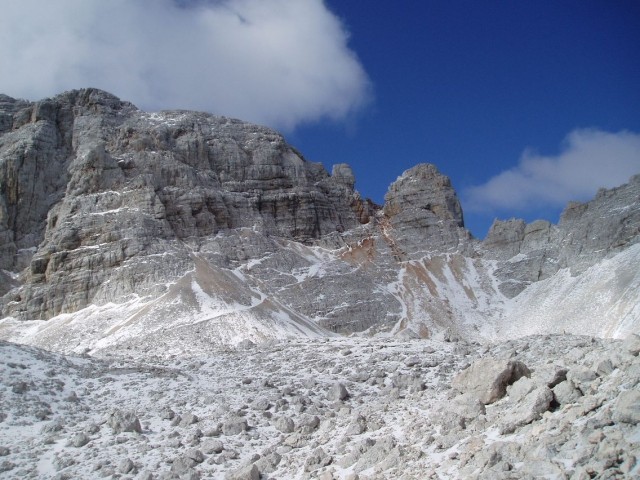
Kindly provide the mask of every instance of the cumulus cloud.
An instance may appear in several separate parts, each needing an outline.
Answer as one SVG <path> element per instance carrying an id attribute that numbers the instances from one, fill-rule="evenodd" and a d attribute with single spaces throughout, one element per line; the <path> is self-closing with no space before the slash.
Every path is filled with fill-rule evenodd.
<path id="1" fill-rule="evenodd" d="M 338 18 L 319 0 L 22 0 L 3 3 L 0 20 L 0 92 L 13 96 L 35 100 L 71 89 L 91 86 L 105 89 L 148 110 L 179 108 L 203 110 L 287 129 L 302 123 L 323 119 L 342 120 L 360 108 L 368 101 L 370 85 L 367 75 L 354 52 L 348 47 L 348 33 Z"/>
<path id="2" fill-rule="evenodd" d="M 529 149 L 525 151 L 516 167 L 500 173 L 481 185 L 466 189 L 463 194 L 465 209 L 469 211 L 482 212 L 529 212 L 546 207 L 561 207 L 571 200 L 586 200 L 593 196 L 600 187 L 610 188 L 627 182 L 631 176 L 640 172 L 640 134 L 627 131 L 612 133 L 594 129 L 579 129 L 573 131 L 564 139 L 560 153 L 556 155 L 540 155 Z"/>

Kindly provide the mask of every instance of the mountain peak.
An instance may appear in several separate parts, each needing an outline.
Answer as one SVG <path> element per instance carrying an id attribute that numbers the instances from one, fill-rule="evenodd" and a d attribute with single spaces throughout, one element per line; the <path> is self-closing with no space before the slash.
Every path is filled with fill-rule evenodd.
<path id="1" fill-rule="evenodd" d="M 24 338 L 22 319 L 48 321 L 47 329 L 29 336 L 33 343 L 55 349 L 113 349 L 163 345 L 176 333 L 185 345 L 232 344 L 244 340 L 359 333 L 478 340 L 516 336 L 520 330 L 535 333 L 561 331 L 621 336 L 638 326 L 637 305 L 640 282 L 639 274 L 628 266 L 637 264 L 640 217 L 640 175 L 624 186 L 600 192 L 590 203 L 568 205 L 558 226 L 545 222 L 496 222 L 484 243 L 473 239 L 464 226 L 462 208 L 449 178 L 431 164 L 420 164 L 406 171 L 389 187 L 382 209 L 359 195 L 352 169 L 346 164 L 335 165 L 330 175 L 321 164 L 309 162 L 276 131 L 238 120 L 182 110 L 149 113 L 98 89 L 73 90 L 35 103 L 0 96 L 0 296 L 5 338 Z M 595 303 L 603 278 L 609 278 L 607 302 Z M 510 318 L 530 318 L 516 329 Z M 575 286 L 568 292 L 559 287 L 562 283 Z"/>

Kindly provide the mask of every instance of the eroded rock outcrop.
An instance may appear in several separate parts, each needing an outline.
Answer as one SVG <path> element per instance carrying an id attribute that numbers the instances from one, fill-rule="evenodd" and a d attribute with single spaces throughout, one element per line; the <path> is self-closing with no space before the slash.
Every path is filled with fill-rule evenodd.
<path id="1" fill-rule="evenodd" d="M 573 275 L 579 274 L 603 259 L 614 255 L 640 241 L 640 175 L 635 175 L 627 184 L 611 189 L 601 189 L 593 200 L 585 203 L 572 202 L 565 208 L 557 225 L 541 220 L 527 224 L 522 220 L 495 221 L 483 243 L 490 257 L 500 259 L 502 263 L 496 274 L 502 283 L 501 291 L 510 298 L 517 295 L 529 284 L 547 278 L 564 268 L 570 268 Z"/>
<path id="2" fill-rule="evenodd" d="M 338 165 L 331 177 L 320 164 L 307 162 L 273 130 L 230 119 L 192 112 L 145 113 L 105 92 L 92 89 L 69 92 L 40 102 L 26 103 L 3 97 L 0 145 L 2 188 L 0 199 L 0 268 L 17 272 L 28 266 L 22 273 L 25 288 L 5 304 L 4 314 L 24 318 L 45 318 L 84 307 L 97 296 L 107 302 L 131 293 L 144 294 L 157 292 L 157 285 L 177 277 L 189 269 L 189 252 L 182 244 L 200 240 L 226 230 L 253 229 L 265 236 L 282 237 L 305 242 L 354 227 L 369 220 L 374 208 L 355 193 L 353 173 L 347 165 Z M 106 281 L 117 284 L 111 292 L 99 291 Z M 162 267 L 152 264 L 162 255 Z"/>
<path id="3" fill-rule="evenodd" d="M 390 187 L 385 197 L 384 214 L 394 231 L 396 240 L 407 253 L 414 254 L 421 251 L 440 252 L 450 250 L 458 250 L 461 243 L 471 238 L 464 228 L 462 208 L 449 178 L 441 174 L 433 164 L 420 164 L 404 172 Z"/>
<path id="4" fill-rule="evenodd" d="M 567 206 L 560 223 L 511 221 L 495 223 L 484 243 L 476 241 L 464 228 L 462 209 L 450 180 L 429 163 L 405 171 L 390 187 L 382 208 L 357 193 L 354 174 L 347 164 L 336 164 L 329 175 L 322 165 L 307 161 L 274 130 L 231 119 L 187 111 L 147 113 L 105 92 L 86 88 L 33 103 L 0 96 L 0 283 L 1 337 L 19 338 L 48 348 L 77 351 L 123 347 L 137 348 L 146 343 L 182 342 L 194 345 L 223 344 L 296 336 L 389 332 L 403 338 L 478 339 L 564 331 L 623 337 L 638 325 L 640 238 L 640 175 L 621 187 L 601 191 L 592 202 Z M 20 320 L 53 319 L 45 329 L 22 333 Z"/>

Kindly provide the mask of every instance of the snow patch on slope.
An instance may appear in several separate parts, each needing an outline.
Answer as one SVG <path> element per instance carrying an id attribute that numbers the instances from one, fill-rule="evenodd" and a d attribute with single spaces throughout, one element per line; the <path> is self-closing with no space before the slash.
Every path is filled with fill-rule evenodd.
<path id="1" fill-rule="evenodd" d="M 540 333 L 572 333 L 605 337 L 622 338 L 637 331 L 640 321 L 640 244 L 636 244 L 615 256 L 604 260 L 577 276 L 572 276 L 568 268 L 561 270 L 551 277 L 529 285 L 521 294 L 506 302 L 498 334 L 500 338 L 513 338 Z"/>
<path id="2" fill-rule="evenodd" d="M 93 305 L 72 314 L 63 314 L 46 321 L 19 322 L 9 317 L 0 321 L 0 337 L 15 342 L 36 345 L 47 349 L 69 353 L 89 353 L 96 355 L 111 351 L 138 349 L 148 352 L 160 349 L 180 354 L 186 351 L 206 351 L 217 346 L 237 344 L 245 340 L 260 342 L 270 339 L 282 339 L 298 337 L 314 338 L 333 336 L 313 321 L 293 311 L 251 284 L 241 271 L 216 268 L 196 257 L 196 268 L 168 286 L 166 293 L 155 299 L 135 299 L 122 304 Z"/>

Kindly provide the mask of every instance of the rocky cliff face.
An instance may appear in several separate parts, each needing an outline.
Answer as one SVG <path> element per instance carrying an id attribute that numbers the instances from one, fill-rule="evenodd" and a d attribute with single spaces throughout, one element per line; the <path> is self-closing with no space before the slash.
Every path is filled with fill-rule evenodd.
<path id="1" fill-rule="evenodd" d="M 529 284 L 552 276 L 561 269 L 569 268 L 574 275 L 580 274 L 603 259 L 621 252 L 640 241 L 640 175 L 636 175 L 625 185 L 609 190 L 601 189 L 594 199 L 586 203 L 570 203 L 563 212 L 558 226 L 542 220 L 527 224 L 521 220 L 495 221 L 482 245 L 487 249 L 488 256 L 503 260 L 503 264 L 495 273 L 502 282 L 501 289 L 509 298 L 517 295 Z"/>
<path id="2" fill-rule="evenodd" d="M 405 171 L 390 187 L 385 197 L 384 214 L 394 232 L 396 240 L 403 245 L 406 252 L 414 257 L 421 252 L 457 251 L 470 237 L 464 226 L 462 209 L 456 193 L 452 186 L 449 178 L 441 174 L 434 165 L 422 164 Z"/>
<path id="3" fill-rule="evenodd" d="M 517 335 L 517 321 L 534 311 L 546 316 L 545 331 L 566 329 L 621 336 L 640 325 L 640 276 L 633 265 L 640 261 L 640 176 L 617 189 L 602 191 L 590 202 L 567 207 L 558 226 L 540 220 L 528 225 L 518 220 L 495 223 L 484 243 L 473 239 L 464 228 L 462 209 L 449 179 L 431 165 L 419 165 L 402 174 L 389 188 L 383 208 L 359 197 L 349 165 L 335 165 L 330 175 L 320 164 L 308 162 L 275 131 L 236 120 L 185 111 L 147 113 L 103 91 L 91 89 L 69 92 L 35 103 L 0 97 L 0 279 L 1 337 L 24 339 L 24 320 L 48 320 L 28 333 L 31 342 L 55 349 L 72 350 L 121 348 L 177 342 L 234 344 L 244 339 L 261 340 L 273 337 L 385 331 L 396 335 L 478 339 Z M 554 298 L 559 285 L 573 285 L 572 290 Z M 563 320 L 566 311 L 581 319 L 575 324 Z M 607 291 L 597 299 L 590 292 Z"/>
<path id="4" fill-rule="evenodd" d="M 367 221 L 373 209 L 355 193 L 353 174 L 347 165 L 338 165 L 330 177 L 321 165 L 306 161 L 272 130 L 234 120 L 190 112 L 145 113 L 99 89 L 67 92 L 57 97 L 32 104 L 3 97 L 0 148 L 2 183 L 0 233 L 3 269 L 22 273 L 23 287 L 4 312 L 23 318 L 45 318 L 84 307 L 98 295 L 103 301 L 116 300 L 125 294 L 155 293 L 158 283 L 176 278 L 188 269 L 188 245 L 227 230 L 250 228 L 264 235 L 288 238 L 305 243 L 333 232 L 345 231 Z M 108 294 L 102 287 L 107 281 L 118 285 Z"/>

